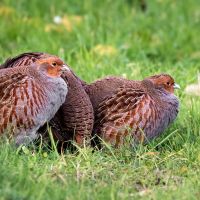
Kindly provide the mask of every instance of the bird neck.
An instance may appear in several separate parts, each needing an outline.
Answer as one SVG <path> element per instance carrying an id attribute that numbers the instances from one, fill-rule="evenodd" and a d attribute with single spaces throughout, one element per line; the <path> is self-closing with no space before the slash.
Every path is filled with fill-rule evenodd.
<path id="1" fill-rule="evenodd" d="M 155 85 L 149 80 L 147 79 L 143 79 L 145 80 L 141 81 L 141 83 L 144 89 L 145 89 L 145 93 L 146 92 L 150 95 L 158 95 L 156 94 L 157 92 Z"/>

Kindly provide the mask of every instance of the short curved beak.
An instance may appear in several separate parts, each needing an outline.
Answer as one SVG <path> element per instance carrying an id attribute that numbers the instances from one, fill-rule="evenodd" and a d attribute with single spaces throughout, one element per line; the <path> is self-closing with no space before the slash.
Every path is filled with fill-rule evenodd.
<path id="1" fill-rule="evenodd" d="M 69 67 L 65 64 L 63 64 L 61 70 L 63 72 L 65 72 L 70 71 Z"/>
<path id="2" fill-rule="evenodd" d="M 176 89 L 180 89 L 181 87 L 177 84 L 175 82 L 173 88 Z"/>

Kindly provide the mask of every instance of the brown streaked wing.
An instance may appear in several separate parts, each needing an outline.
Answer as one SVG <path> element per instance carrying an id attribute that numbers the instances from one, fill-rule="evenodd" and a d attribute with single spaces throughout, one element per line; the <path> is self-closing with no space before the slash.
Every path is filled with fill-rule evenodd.
<path id="1" fill-rule="evenodd" d="M 124 136 L 128 135 L 129 129 L 136 128 L 134 127 L 138 122 L 135 123 L 134 120 L 135 115 L 140 104 L 146 97 L 146 93 L 143 90 L 130 88 L 120 88 L 110 97 L 105 99 L 99 106 L 97 112 L 95 124 L 95 132 L 96 134 L 100 134 L 101 137 L 107 141 L 117 146 L 122 143 L 123 139 L 124 141 Z"/>
<path id="2" fill-rule="evenodd" d="M 112 96 L 107 98 L 99 104 L 99 106 L 97 110 L 96 116 L 98 123 L 102 124 L 103 123 L 106 121 L 113 121 L 119 118 L 123 117 L 124 113 L 134 109 L 143 97 L 144 97 L 145 93 L 144 91 L 138 89 L 126 88 L 119 88 Z"/>

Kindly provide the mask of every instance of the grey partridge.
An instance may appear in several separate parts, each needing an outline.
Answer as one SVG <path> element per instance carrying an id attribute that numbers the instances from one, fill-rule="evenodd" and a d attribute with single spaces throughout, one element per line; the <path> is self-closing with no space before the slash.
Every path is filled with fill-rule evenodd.
<path id="1" fill-rule="evenodd" d="M 7 132 L 12 135 L 17 146 L 23 143 L 27 144 L 37 138 L 38 134 L 37 133 L 38 129 L 51 119 L 55 114 L 63 103 L 64 103 L 68 90 L 67 84 L 61 77 L 62 72 L 65 70 L 69 70 L 62 60 L 56 57 L 48 57 L 42 58 L 38 64 L 34 63 L 30 64 L 24 63 L 20 66 L 16 68 L 9 68 L 0 70 L 0 134 Z"/>
<path id="2" fill-rule="evenodd" d="M 86 91 L 88 94 L 93 105 L 95 115 L 94 134 L 98 135 L 105 141 L 110 143 L 114 146 L 119 146 L 123 144 L 127 135 L 131 136 L 136 143 L 141 142 L 145 142 L 158 136 L 167 128 L 169 124 L 173 122 L 177 116 L 179 108 L 179 102 L 177 98 L 174 94 L 174 89 L 179 87 L 171 76 L 166 74 L 161 74 L 146 78 L 141 81 L 134 81 L 116 77 L 109 77 L 84 86 Z"/>
<path id="3" fill-rule="evenodd" d="M 66 72 L 62 74 L 62 78 L 68 83 L 68 94 L 63 105 L 60 108 L 49 124 L 52 128 L 52 132 L 54 137 L 57 141 L 64 142 L 75 139 L 78 144 L 82 145 L 87 138 L 90 138 L 93 127 L 94 117 L 93 108 L 89 98 L 82 85 L 83 83 L 73 72 L 70 68 L 70 73 Z M 34 52 L 24 53 L 17 56 L 13 58 L 9 59 L 3 64 L 0 67 L 1 68 L 14 67 L 18 67 L 25 64 L 35 63 L 39 63 L 43 59 L 50 56 L 55 57 L 46 53 Z M 46 131 L 46 126 L 40 128 L 39 131 L 43 136 Z"/>

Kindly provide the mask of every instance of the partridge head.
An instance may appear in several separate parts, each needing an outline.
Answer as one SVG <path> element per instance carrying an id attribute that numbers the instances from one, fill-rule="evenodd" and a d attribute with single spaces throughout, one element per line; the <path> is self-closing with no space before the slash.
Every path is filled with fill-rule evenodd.
<path id="1" fill-rule="evenodd" d="M 56 57 L 51 57 L 49 58 L 45 58 L 37 61 L 29 67 L 34 67 L 45 74 L 49 77 L 55 78 L 57 77 L 61 77 L 62 73 L 70 70 L 66 64 L 60 59 Z"/>
<path id="2" fill-rule="evenodd" d="M 159 74 L 161 75 L 156 75 L 148 77 L 147 80 L 150 80 L 155 86 L 155 87 L 159 89 L 160 88 L 162 88 L 170 93 L 174 94 L 172 93 L 174 93 L 174 89 L 180 89 L 180 87 L 177 83 L 176 84 L 174 80 L 170 75 L 166 74 Z"/>
<path id="3" fill-rule="evenodd" d="M 146 142 L 158 136 L 167 128 L 170 123 L 174 121 L 178 113 L 179 103 L 178 99 L 174 94 L 174 89 L 179 88 L 179 87 L 171 76 L 167 74 L 161 74 L 146 78 L 141 81 L 137 81 L 129 80 L 117 77 L 109 77 L 95 82 L 89 85 L 86 85 L 85 88 L 90 98 L 94 108 L 95 118 L 94 133 L 106 141 L 116 146 L 123 144 L 127 135 L 129 135 L 137 142 Z"/>

